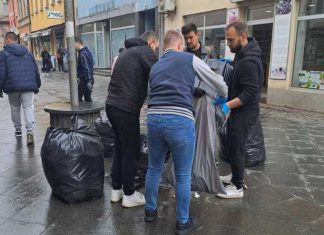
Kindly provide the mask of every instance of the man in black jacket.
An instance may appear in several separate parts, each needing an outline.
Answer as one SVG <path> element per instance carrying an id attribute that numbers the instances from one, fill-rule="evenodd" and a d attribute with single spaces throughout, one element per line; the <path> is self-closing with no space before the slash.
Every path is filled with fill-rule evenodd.
<path id="1" fill-rule="evenodd" d="M 122 199 L 122 205 L 125 207 L 132 207 L 144 205 L 145 201 L 144 195 L 136 191 L 134 185 L 134 179 L 136 172 L 136 160 L 140 154 L 140 126 L 139 122 L 140 112 L 147 95 L 149 74 L 152 66 L 157 62 L 157 58 L 155 52 L 159 44 L 158 38 L 154 32 L 146 32 L 141 37 L 129 39 L 125 41 L 125 50 L 120 54 L 114 68 L 108 91 L 108 97 L 106 103 L 106 109 L 107 115 L 112 125 L 115 135 L 116 156 L 113 163 L 112 172 L 112 183 L 113 189 L 111 195 L 111 201 L 116 202 Z"/>
<path id="2" fill-rule="evenodd" d="M 232 79 L 229 82 L 229 93 L 228 102 L 222 104 L 222 110 L 227 116 L 231 110 L 228 126 L 228 134 L 230 162 L 232 174 L 228 176 L 221 177 L 224 183 L 233 183 L 226 187 L 226 194 L 218 194 L 219 197 L 226 198 L 239 198 L 243 197 L 243 190 L 244 182 L 243 182 L 245 166 L 245 144 L 252 126 L 254 125 L 259 117 L 260 110 L 259 105 L 261 95 L 261 91 L 264 78 L 263 75 L 263 68 L 261 58 L 261 50 L 257 42 L 252 38 L 248 38 L 248 27 L 244 22 L 238 21 L 228 25 L 226 29 L 226 37 L 232 53 L 236 53 L 234 64 L 234 71 Z"/>

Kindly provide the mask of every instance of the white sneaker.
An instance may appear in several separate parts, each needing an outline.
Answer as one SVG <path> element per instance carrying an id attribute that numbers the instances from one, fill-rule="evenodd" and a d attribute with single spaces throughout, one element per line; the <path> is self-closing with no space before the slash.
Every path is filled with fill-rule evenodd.
<path id="1" fill-rule="evenodd" d="M 145 205 L 145 202 L 146 204 L 145 198 L 143 194 L 136 191 L 135 190 L 134 194 L 130 195 L 131 196 L 123 195 L 122 206 L 128 208 L 139 206 Z"/>
<path id="2" fill-rule="evenodd" d="M 223 183 L 227 184 L 231 184 L 232 176 L 232 174 L 231 174 L 224 176 L 220 176 L 220 179 Z"/>
<path id="3" fill-rule="evenodd" d="M 116 202 L 120 201 L 123 197 L 123 191 L 122 189 L 120 190 L 112 190 L 111 193 L 111 202 Z"/>
<path id="4" fill-rule="evenodd" d="M 224 194 L 218 193 L 220 194 L 216 194 L 216 196 L 221 198 L 228 199 L 243 198 L 243 188 L 239 189 L 236 189 L 238 188 L 234 185 L 232 184 L 225 187 L 226 193 Z"/>

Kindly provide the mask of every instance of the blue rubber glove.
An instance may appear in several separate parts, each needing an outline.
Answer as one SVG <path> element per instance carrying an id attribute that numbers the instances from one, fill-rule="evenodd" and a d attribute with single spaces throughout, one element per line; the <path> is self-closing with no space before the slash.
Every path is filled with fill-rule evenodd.
<path id="1" fill-rule="evenodd" d="M 221 104 L 221 107 L 222 111 L 224 114 L 227 120 L 229 118 L 231 111 L 227 104 L 226 103 L 222 103 L 224 104 Z"/>
<path id="2" fill-rule="evenodd" d="M 226 97 L 218 96 L 213 100 L 213 105 L 216 106 L 221 104 L 225 104 L 227 102 L 227 98 Z"/>

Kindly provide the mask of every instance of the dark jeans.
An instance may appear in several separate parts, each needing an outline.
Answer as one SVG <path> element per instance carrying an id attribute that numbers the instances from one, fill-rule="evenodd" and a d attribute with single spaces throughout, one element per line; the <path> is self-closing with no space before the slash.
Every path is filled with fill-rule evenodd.
<path id="1" fill-rule="evenodd" d="M 64 71 L 63 63 L 63 59 L 58 59 L 58 67 L 59 71 Z"/>
<path id="2" fill-rule="evenodd" d="M 253 113 L 246 111 L 242 111 L 244 112 L 231 113 L 228 123 L 228 143 L 230 162 L 231 167 L 233 176 L 232 179 L 232 183 L 239 189 L 243 187 L 244 183 L 245 159 L 245 147 L 250 131 L 252 127 L 256 122 L 259 116 L 259 113 Z"/>
<path id="3" fill-rule="evenodd" d="M 135 190 L 134 183 L 134 178 L 136 174 L 137 167 L 136 166 L 136 160 L 140 155 L 140 132 L 139 115 L 128 112 L 122 110 L 106 104 L 106 112 L 113 129 L 115 133 L 115 142 L 116 156 L 115 156 L 112 168 L 112 185 L 114 190 L 118 190 L 123 188 L 124 194 L 129 196 L 133 194 Z"/>
<path id="4" fill-rule="evenodd" d="M 43 66 L 43 71 L 41 71 L 45 73 L 49 73 L 49 72 L 51 68 L 50 63 L 52 63 L 48 60 L 44 59 L 42 60 Z"/>
<path id="5" fill-rule="evenodd" d="M 81 79 L 79 80 L 78 89 L 78 93 L 79 101 L 82 102 L 83 100 L 83 96 L 85 101 L 86 102 L 92 102 L 91 93 L 92 92 L 88 89 L 87 85 L 87 81 L 85 79 Z"/>

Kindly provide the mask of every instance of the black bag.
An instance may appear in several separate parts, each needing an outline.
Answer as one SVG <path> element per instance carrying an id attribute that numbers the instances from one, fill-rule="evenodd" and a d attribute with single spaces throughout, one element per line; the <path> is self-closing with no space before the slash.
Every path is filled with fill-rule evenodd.
<path id="1" fill-rule="evenodd" d="M 102 143 L 104 147 L 104 157 L 109 158 L 114 158 L 115 156 L 115 134 L 111 125 L 109 121 L 105 112 L 102 112 L 99 118 L 95 121 L 94 126 L 95 129 L 101 137 Z"/>
<path id="2" fill-rule="evenodd" d="M 245 146 L 246 157 L 245 164 L 246 167 L 251 167 L 261 165 L 263 165 L 266 159 L 266 153 L 264 139 L 263 131 L 260 119 L 258 119 L 256 123 L 251 129 L 248 139 Z M 229 154 L 227 146 L 228 145 L 227 134 L 227 126 L 225 126 L 219 136 L 220 144 L 220 156 L 224 161 L 229 162 Z"/>
<path id="3" fill-rule="evenodd" d="M 48 128 L 41 150 L 41 154 L 44 173 L 52 189 L 54 195 L 66 203 L 76 203 L 101 197 L 103 193 L 104 175 L 103 146 L 100 140 L 100 136 L 93 129 L 88 126 L 81 120 L 76 117 L 72 119 L 73 128 L 69 129 L 58 129 Z"/>

